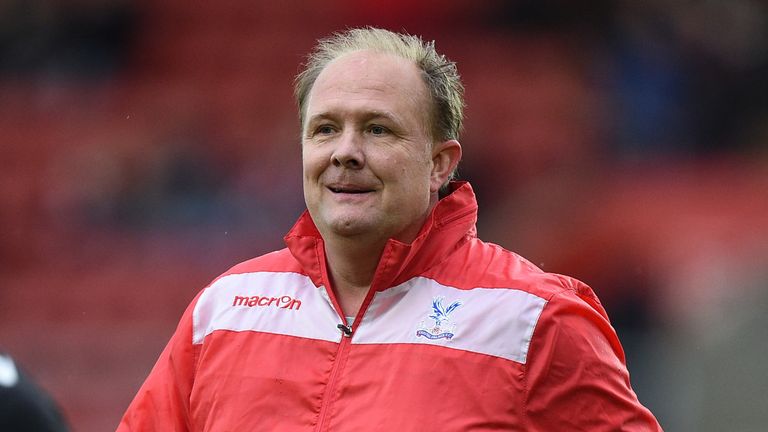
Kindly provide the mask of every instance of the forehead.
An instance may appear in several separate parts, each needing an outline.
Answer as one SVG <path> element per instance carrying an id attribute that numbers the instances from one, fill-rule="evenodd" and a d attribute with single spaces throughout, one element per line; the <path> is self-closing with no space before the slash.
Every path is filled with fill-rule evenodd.
<path id="1" fill-rule="evenodd" d="M 309 94 L 307 108 L 307 118 L 328 112 L 365 111 L 388 111 L 403 115 L 422 114 L 417 118 L 424 120 L 423 114 L 427 111 L 427 89 L 419 69 L 414 62 L 394 55 L 369 51 L 359 51 L 343 55 L 329 63 L 318 76 Z"/>

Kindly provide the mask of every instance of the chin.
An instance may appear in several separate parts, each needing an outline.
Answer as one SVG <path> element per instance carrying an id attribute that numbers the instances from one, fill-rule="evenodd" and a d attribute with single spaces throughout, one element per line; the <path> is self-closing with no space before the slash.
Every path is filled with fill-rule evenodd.
<path id="1" fill-rule="evenodd" d="M 328 224 L 329 230 L 336 235 L 348 237 L 354 236 L 366 233 L 371 231 L 370 225 L 359 221 L 336 221 Z"/>

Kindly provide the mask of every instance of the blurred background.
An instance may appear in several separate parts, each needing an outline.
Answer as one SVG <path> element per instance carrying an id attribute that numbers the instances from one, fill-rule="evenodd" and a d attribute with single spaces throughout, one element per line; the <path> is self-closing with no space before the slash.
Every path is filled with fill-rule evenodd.
<path id="1" fill-rule="evenodd" d="M 466 154 L 459 173 L 475 187 L 480 206 L 479 236 L 518 252 L 546 270 L 573 275 L 590 284 L 603 301 L 624 344 L 635 390 L 668 431 L 764 431 L 768 422 L 768 174 L 768 4 L 757 0 L 704 1 L 676 0 L 570 2 L 563 0 L 476 1 L 228 0 L 4 0 L 0 10 L 0 342 L 58 402 L 74 431 L 112 431 L 196 292 L 234 263 L 283 246 L 282 237 L 303 209 L 298 123 L 292 96 L 292 80 L 316 39 L 351 26 L 374 25 L 421 35 L 458 64 L 466 86 L 466 130 L 461 140 Z"/>

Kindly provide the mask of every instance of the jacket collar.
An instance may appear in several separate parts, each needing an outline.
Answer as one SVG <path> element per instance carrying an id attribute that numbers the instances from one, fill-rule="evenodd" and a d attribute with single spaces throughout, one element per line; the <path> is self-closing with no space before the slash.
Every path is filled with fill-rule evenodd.
<path id="1" fill-rule="evenodd" d="M 450 182 L 450 194 L 441 199 L 431 212 L 414 241 L 408 244 L 390 238 L 385 246 L 373 279 L 372 288 L 378 291 L 400 284 L 441 262 L 467 239 L 476 236 L 477 204 L 471 185 L 467 182 Z M 323 239 L 306 210 L 284 238 L 287 247 L 316 286 L 330 286 L 327 280 L 327 274 Z"/>

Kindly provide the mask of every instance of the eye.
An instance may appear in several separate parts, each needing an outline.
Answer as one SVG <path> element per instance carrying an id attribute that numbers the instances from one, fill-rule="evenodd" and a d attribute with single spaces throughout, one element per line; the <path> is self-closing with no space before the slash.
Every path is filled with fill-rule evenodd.
<path id="1" fill-rule="evenodd" d="M 374 135 L 384 135 L 388 133 L 389 131 L 385 127 L 378 125 L 373 125 L 369 127 L 369 132 Z"/>
<path id="2" fill-rule="evenodd" d="M 315 134 L 322 135 L 328 135 L 334 133 L 334 128 L 330 125 L 321 125 L 315 129 Z"/>

